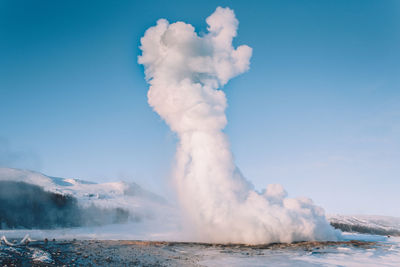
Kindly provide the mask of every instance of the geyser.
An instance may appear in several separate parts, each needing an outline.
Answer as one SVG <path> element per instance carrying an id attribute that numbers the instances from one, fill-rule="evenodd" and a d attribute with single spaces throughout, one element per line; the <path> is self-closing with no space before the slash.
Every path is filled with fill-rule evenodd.
<path id="1" fill-rule="evenodd" d="M 222 131 L 227 122 L 225 111 L 227 105 L 225 93 L 219 89 L 232 78 L 248 70 L 252 49 L 245 45 L 234 48 L 231 41 L 236 35 L 238 22 L 232 9 L 218 7 L 214 13 L 206 19 L 208 26 L 208 34 L 198 35 L 192 25 L 182 22 L 170 23 L 164 19 L 158 20 L 156 26 L 149 28 L 141 39 L 142 54 L 137 61 L 144 65 L 146 78 L 149 84 L 148 99 L 149 104 L 166 122 L 179 138 L 174 176 L 180 201 L 193 241 L 254 244 L 276 242 L 288 242 L 308 240 L 335 240 L 338 234 L 328 223 L 322 209 L 314 205 L 309 198 L 289 198 L 281 185 L 269 185 L 263 193 L 256 192 L 251 184 L 241 174 L 235 165 L 227 137 Z"/>

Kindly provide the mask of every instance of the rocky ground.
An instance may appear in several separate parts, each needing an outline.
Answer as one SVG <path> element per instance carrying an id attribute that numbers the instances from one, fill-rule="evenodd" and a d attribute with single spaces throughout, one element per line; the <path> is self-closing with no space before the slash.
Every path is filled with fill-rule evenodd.
<path id="1" fill-rule="evenodd" d="M 169 242 L 125 241 L 75 240 L 69 241 L 35 241 L 28 244 L 16 245 L 7 245 L 3 243 L 0 247 L 0 266 L 200 266 L 209 265 L 206 261 L 217 257 L 231 254 L 237 257 L 254 257 L 282 251 L 286 252 L 290 251 L 298 253 L 321 253 L 332 247 L 340 247 L 362 249 L 371 249 L 378 245 L 374 242 L 353 241 L 335 242 L 302 242 L 291 244 L 274 244 L 253 246 L 239 245 L 226 245 L 195 243 Z"/>

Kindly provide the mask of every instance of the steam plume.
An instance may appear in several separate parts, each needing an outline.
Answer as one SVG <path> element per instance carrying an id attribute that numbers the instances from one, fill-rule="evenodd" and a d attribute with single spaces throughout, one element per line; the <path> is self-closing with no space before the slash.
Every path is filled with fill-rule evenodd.
<path id="1" fill-rule="evenodd" d="M 208 26 L 208 34 L 199 36 L 191 25 L 183 22 L 170 23 L 164 19 L 157 20 L 157 25 L 148 29 L 141 41 L 142 55 L 138 58 L 139 63 L 144 65 L 146 78 L 149 84 L 148 99 L 149 104 L 166 122 L 179 138 L 174 176 L 180 201 L 191 229 L 192 237 L 198 241 L 244 243 L 252 243 L 289 242 L 303 240 L 331 240 L 336 238 L 336 234 L 325 218 L 323 209 L 315 206 L 310 199 L 302 198 L 290 199 L 280 184 L 269 185 L 263 193 L 257 193 L 252 186 L 241 174 L 235 166 L 226 135 L 222 131 L 227 122 L 225 111 L 227 104 L 225 94 L 219 88 L 223 86 L 232 78 L 248 70 L 252 49 L 245 45 L 234 48 L 231 41 L 236 35 L 238 22 L 232 9 L 218 7 L 214 13 L 206 19 Z"/>

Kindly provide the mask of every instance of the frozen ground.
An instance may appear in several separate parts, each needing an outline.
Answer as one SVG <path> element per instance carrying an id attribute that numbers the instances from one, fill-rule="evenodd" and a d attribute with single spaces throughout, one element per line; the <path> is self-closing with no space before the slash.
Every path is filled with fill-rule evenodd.
<path id="1" fill-rule="evenodd" d="M 355 241 L 329 242 L 303 242 L 291 244 L 275 244 L 255 246 L 168 242 L 94 240 L 44 241 L 34 241 L 28 244 L 10 246 L 3 243 L 0 247 L 0 264 L 10 266 L 29 266 L 33 265 L 42 266 L 95 266 L 301 266 L 399 266 L 400 260 L 400 238 L 386 238 L 381 236 L 363 235 L 347 235 L 347 238 Z"/>
<path id="2" fill-rule="evenodd" d="M 206 266 L 305 266 L 358 266 L 362 267 L 373 266 L 399 266 L 400 262 L 400 239 L 396 238 L 384 239 L 379 236 L 360 236 L 348 235 L 349 239 L 369 240 L 364 243 L 360 243 L 353 241 L 349 242 L 325 243 L 315 243 L 311 242 L 301 243 L 297 246 L 289 246 L 281 248 L 264 249 L 232 250 L 232 252 L 221 251 L 216 251 L 208 254 L 199 262 Z"/>

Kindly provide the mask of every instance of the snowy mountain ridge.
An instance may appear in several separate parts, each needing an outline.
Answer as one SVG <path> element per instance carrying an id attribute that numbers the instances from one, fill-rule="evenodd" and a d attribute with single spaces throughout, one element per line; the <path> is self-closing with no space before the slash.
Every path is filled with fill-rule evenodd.
<path id="1" fill-rule="evenodd" d="M 346 232 L 353 232 L 373 234 L 383 235 L 387 235 L 400 236 L 400 218 L 396 217 L 387 216 L 371 215 L 340 215 L 337 214 L 333 215 L 328 215 L 327 217 L 330 222 L 334 227 Z"/>
<path id="2" fill-rule="evenodd" d="M 113 206 L 114 205 L 122 205 L 124 201 L 122 201 L 118 198 L 128 197 L 130 201 L 139 202 L 146 200 L 146 203 L 151 202 L 166 202 L 163 198 L 155 194 L 145 190 L 135 183 L 128 183 L 123 181 L 104 183 L 100 184 L 83 180 L 70 178 L 63 178 L 48 176 L 37 172 L 10 168 L 0 168 L 0 181 L 7 181 L 24 182 L 42 187 L 46 191 L 75 197 L 83 204 L 93 203 Z"/>
<path id="3" fill-rule="evenodd" d="M 76 201 L 78 206 L 73 208 L 79 211 L 71 213 L 80 218 L 84 216 L 84 223 L 93 223 L 97 225 L 112 223 L 117 221 L 121 222 L 126 220 L 135 222 L 163 218 L 170 214 L 174 214 L 174 209 L 162 197 L 157 195 L 142 188 L 138 184 L 123 182 L 98 183 L 89 182 L 77 179 L 53 177 L 32 171 L 8 168 L 0 168 L 0 183 L 5 187 L 14 192 L 14 195 L 18 195 L 18 199 L 25 198 L 24 194 L 33 199 L 27 202 L 35 201 L 35 197 L 28 194 L 40 194 L 43 200 L 40 205 L 53 208 L 61 203 L 64 203 L 62 208 L 66 207 L 72 209 L 71 205 Z M 5 203 L 15 203 L 16 198 L 3 188 L 2 195 L 3 203 L 0 207 L 0 222 L 5 221 L 10 222 L 10 216 L 14 215 L 18 218 L 17 212 L 32 212 L 27 206 L 26 201 L 22 200 L 14 206 L 15 211 L 11 214 Z M 11 220 L 18 224 L 19 219 Z M 54 193 L 48 197 L 46 192 Z M 119 217 L 113 219 L 109 217 Z M 7 212 L 8 216 L 3 215 Z M 41 187 L 42 191 L 38 191 Z M 24 209 L 20 208 L 24 205 Z"/>

